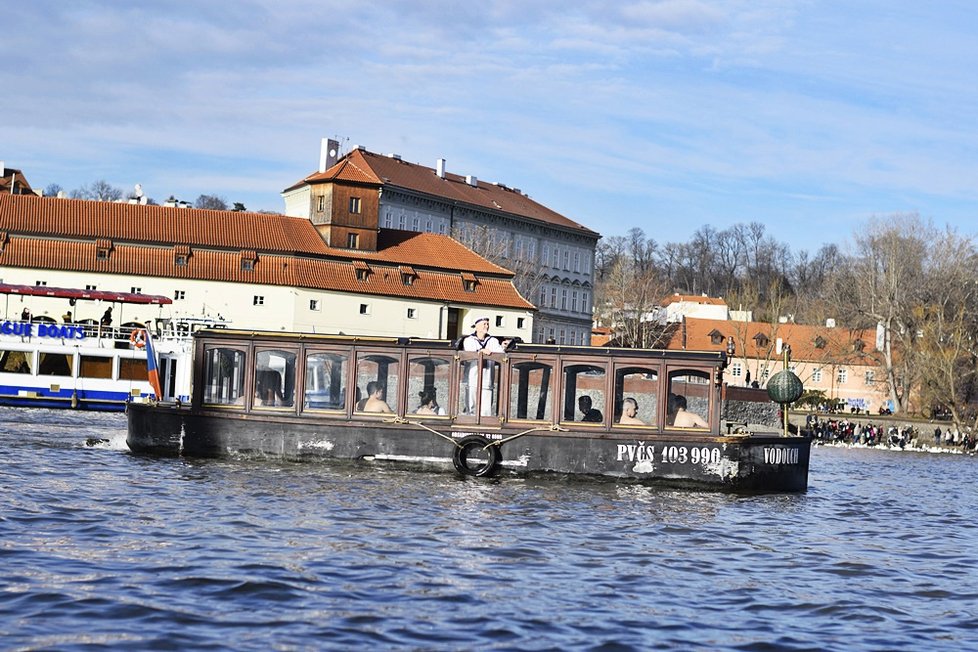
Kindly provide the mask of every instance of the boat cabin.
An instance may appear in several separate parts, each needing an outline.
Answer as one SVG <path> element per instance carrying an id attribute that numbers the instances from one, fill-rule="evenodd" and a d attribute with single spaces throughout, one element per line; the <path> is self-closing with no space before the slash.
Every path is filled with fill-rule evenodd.
<path id="1" fill-rule="evenodd" d="M 195 334 L 193 408 L 237 411 L 253 416 L 282 416 L 365 421 L 407 419 L 487 430 L 512 424 L 521 428 L 556 427 L 570 431 L 596 429 L 633 436 L 640 432 L 719 433 L 721 373 L 726 363 L 726 353 L 631 349 L 535 344 L 520 344 L 507 352 L 490 354 L 456 350 L 449 341 L 408 338 L 363 337 L 205 329 Z"/>

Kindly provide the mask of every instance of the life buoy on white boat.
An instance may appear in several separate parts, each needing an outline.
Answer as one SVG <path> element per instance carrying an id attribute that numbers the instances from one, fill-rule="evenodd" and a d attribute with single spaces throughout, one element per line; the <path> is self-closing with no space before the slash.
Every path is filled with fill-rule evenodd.
<path id="1" fill-rule="evenodd" d="M 144 348 L 145 344 L 145 338 L 146 334 L 144 329 L 135 329 L 131 332 L 130 339 L 130 343 L 136 348 Z"/>
<path id="2" fill-rule="evenodd" d="M 453 452 L 453 463 L 457 471 L 462 474 L 477 477 L 488 477 L 495 473 L 501 460 L 501 450 L 499 446 L 490 445 L 485 438 L 477 436 L 468 436 L 458 442 Z"/>

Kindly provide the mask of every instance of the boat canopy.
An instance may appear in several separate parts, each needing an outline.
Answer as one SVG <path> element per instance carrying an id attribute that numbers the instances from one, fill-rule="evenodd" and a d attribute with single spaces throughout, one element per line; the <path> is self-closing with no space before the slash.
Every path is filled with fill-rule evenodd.
<path id="1" fill-rule="evenodd" d="M 135 293 L 94 290 L 84 290 L 72 288 L 61 288 L 45 286 L 16 285 L 0 283 L 0 294 L 6 294 L 73 299 L 80 300 L 97 300 L 122 303 L 162 305 L 173 303 L 171 298 L 165 296 Z"/>

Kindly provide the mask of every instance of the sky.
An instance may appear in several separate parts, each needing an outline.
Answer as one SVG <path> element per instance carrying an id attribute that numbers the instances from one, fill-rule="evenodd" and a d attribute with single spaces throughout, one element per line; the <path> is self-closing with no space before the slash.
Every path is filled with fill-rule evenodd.
<path id="1" fill-rule="evenodd" d="M 318 169 L 321 138 L 337 138 L 344 153 L 357 146 L 432 167 L 443 157 L 450 172 L 505 184 L 608 238 L 638 227 L 659 244 L 688 241 L 697 230 L 757 222 L 796 252 L 849 242 L 870 219 L 911 212 L 970 237 L 978 232 L 978 16 L 971 1 L 855 0 L 851 2 L 804 0 L 509 0 L 470 2 L 439 0 L 160 0 L 152 3 L 97 0 L 0 0 L 0 160 L 22 171 L 35 190 L 57 183 L 68 192 L 102 179 L 128 192 L 138 183 L 158 203 L 171 196 L 191 202 L 204 193 L 257 210 L 285 211 L 281 191 Z"/>

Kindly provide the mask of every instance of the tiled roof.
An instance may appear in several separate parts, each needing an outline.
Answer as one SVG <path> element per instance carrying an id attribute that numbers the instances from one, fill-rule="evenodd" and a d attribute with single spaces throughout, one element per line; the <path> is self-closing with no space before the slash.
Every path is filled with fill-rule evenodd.
<path id="1" fill-rule="evenodd" d="M 45 269 L 255 283 L 423 299 L 433 299 L 478 305 L 533 309 L 512 284 L 513 273 L 486 260 L 449 237 L 436 234 L 381 230 L 377 252 L 328 248 L 308 220 L 279 215 L 187 209 L 37 197 L 2 195 L 0 199 L 0 231 L 8 235 L 0 253 L 0 265 Z M 465 292 L 461 273 L 480 275 L 475 292 Z M 418 276 L 411 285 L 404 285 L 398 266 L 411 266 Z M 368 263 L 372 272 L 363 280 L 357 280 L 354 263 L 358 260 Z M 241 270 L 243 255 L 256 261 L 252 270 Z M 176 265 L 176 253 L 191 252 L 185 265 Z M 111 249 L 107 259 L 97 260 L 96 249 Z"/>
<path id="2" fill-rule="evenodd" d="M 446 172 L 444 178 L 440 178 L 433 168 L 374 153 L 363 149 L 354 149 L 335 165 L 322 173 L 316 172 L 290 187 L 287 191 L 309 184 L 328 182 L 336 180 L 381 184 L 441 198 L 446 201 L 469 205 L 480 209 L 511 214 L 596 237 L 597 233 L 570 219 L 536 202 L 520 192 L 502 185 L 478 181 L 475 186 L 468 184 L 464 176 Z"/>
<path id="3" fill-rule="evenodd" d="M 859 360 L 867 364 L 876 353 L 875 344 L 875 330 L 854 330 L 836 327 L 816 326 L 788 323 L 773 325 L 769 323 L 703 319 L 686 317 L 681 327 L 677 328 L 666 348 L 673 349 L 716 351 L 726 350 L 726 339 L 732 337 L 735 344 L 735 356 L 753 358 L 778 357 L 770 351 L 778 338 L 791 346 L 791 360 L 816 362 L 833 361 L 850 363 Z M 720 341 L 714 345 L 712 335 L 716 331 Z M 764 347 L 758 334 L 770 342 Z M 860 351 L 854 345 L 858 340 L 863 345 Z M 820 341 L 823 347 L 815 346 Z"/>

